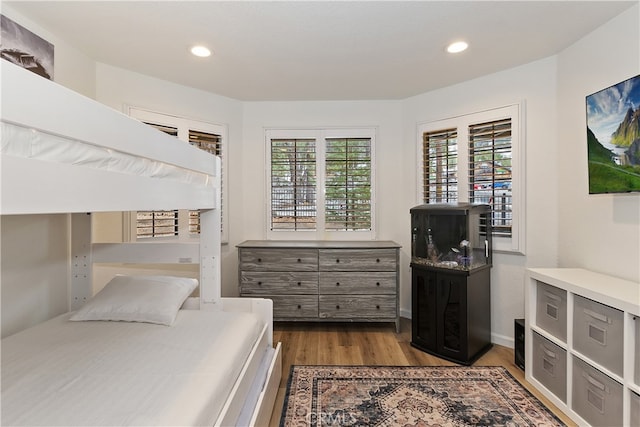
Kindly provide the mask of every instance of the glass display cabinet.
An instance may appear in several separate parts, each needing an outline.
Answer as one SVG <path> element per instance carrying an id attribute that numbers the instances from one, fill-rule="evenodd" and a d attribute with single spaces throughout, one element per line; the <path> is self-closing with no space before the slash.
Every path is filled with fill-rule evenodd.
<path id="1" fill-rule="evenodd" d="M 471 364 L 491 347 L 490 272 L 492 257 L 491 209 L 489 205 L 465 204 L 425 204 L 410 209 L 411 219 L 412 316 L 412 346 L 448 360 L 467 365 Z"/>
<path id="2" fill-rule="evenodd" d="M 412 263 L 437 268 L 469 271 L 491 265 L 491 253 L 492 233 L 490 217 L 491 209 L 489 205 L 465 204 L 426 204 L 411 208 L 412 246 Z"/>

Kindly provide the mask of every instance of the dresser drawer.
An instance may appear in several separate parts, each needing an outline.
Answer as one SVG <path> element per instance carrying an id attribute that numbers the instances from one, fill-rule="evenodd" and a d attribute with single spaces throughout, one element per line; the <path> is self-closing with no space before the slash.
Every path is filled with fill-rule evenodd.
<path id="1" fill-rule="evenodd" d="M 573 347 L 587 357 L 621 376 L 623 375 L 623 355 L 624 323 L 623 312 L 619 310 L 575 294 L 574 299 L 573 340 Z"/>
<path id="2" fill-rule="evenodd" d="M 640 395 L 636 394 L 635 392 L 631 391 L 630 408 L 630 426 L 640 426 Z"/>
<path id="3" fill-rule="evenodd" d="M 318 271 L 318 251 L 314 249 L 271 249 L 248 248 L 239 250 L 239 269 L 245 271 Z"/>
<path id="4" fill-rule="evenodd" d="M 319 280 L 319 285 L 320 293 L 325 294 L 388 294 L 395 295 L 396 291 L 396 272 L 329 272 L 322 275 Z"/>
<path id="5" fill-rule="evenodd" d="M 634 356 L 635 360 L 634 375 L 634 381 L 636 385 L 640 387 L 640 317 L 634 317 L 635 333 L 635 349 Z"/>
<path id="6" fill-rule="evenodd" d="M 241 295 L 266 295 L 289 294 L 318 294 L 318 272 L 248 272 L 244 271 L 240 273 L 240 291 Z"/>
<path id="7" fill-rule="evenodd" d="M 319 314 L 320 318 L 348 319 L 354 319 L 371 318 L 373 319 L 396 318 L 396 298 L 392 295 L 358 295 L 354 296 L 346 295 L 320 295 L 319 300 Z"/>
<path id="8" fill-rule="evenodd" d="M 397 265 L 396 249 L 324 249 L 319 251 L 319 267 L 321 271 L 396 271 Z"/>
<path id="9" fill-rule="evenodd" d="M 623 386 L 619 383 L 582 360 L 574 356 L 573 361 L 572 388 L 573 392 L 572 403 L 572 409 L 589 423 L 594 426 L 621 426 L 623 419 Z"/>
<path id="10" fill-rule="evenodd" d="M 566 291 L 547 284 L 542 282 L 537 282 L 536 320 L 536 324 L 551 334 L 565 342 L 567 333 L 567 295 Z"/>
<path id="11" fill-rule="evenodd" d="M 297 318 L 318 318 L 318 296 L 298 295 L 276 295 L 269 297 L 273 302 L 274 319 Z"/>
<path id="12" fill-rule="evenodd" d="M 567 358 L 565 350 L 533 331 L 532 363 L 533 377 L 539 381 L 556 396 L 566 403 L 567 373 Z"/>

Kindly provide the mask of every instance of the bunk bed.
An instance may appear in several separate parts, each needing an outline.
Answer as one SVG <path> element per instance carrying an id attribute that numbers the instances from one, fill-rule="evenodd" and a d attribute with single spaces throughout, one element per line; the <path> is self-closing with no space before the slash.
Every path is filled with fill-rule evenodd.
<path id="1" fill-rule="evenodd" d="M 0 61 L 2 90 L 0 166 L 1 170 L 1 215 L 48 214 L 70 214 L 69 312 L 2 339 L 2 425 L 268 425 L 281 375 L 280 343 L 274 346 L 271 300 L 221 297 L 220 273 L 220 159 L 167 135 L 107 107 L 5 61 Z M 91 213 L 103 212 L 171 209 L 200 209 L 201 238 L 195 243 L 162 242 L 150 243 L 96 244 L 91 242 Z M 117 276 L 96 295 L 92 295 L 92 267 L 94 263 L 190 263 L 199 265 L 198 280 L 160 276 Z M 146 304 L 142 317 L 118 317 L 123 308 L 133 303 Z M 164 285 L 173 293 L 166 305 Z"/>

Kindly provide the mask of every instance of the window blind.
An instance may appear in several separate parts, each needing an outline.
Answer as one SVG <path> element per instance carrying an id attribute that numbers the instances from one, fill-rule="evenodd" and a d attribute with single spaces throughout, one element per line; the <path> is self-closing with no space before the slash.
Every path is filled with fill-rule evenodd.
<path id="1" fill-rule="evenodd" d="M 271 230 L 316 230 L 316 201 L 316 139 L 271 139 Z"/>
<path id="2" fill-rule="evenodd" d="M 201 131 L 189 130 L 189 143 L 205 151 L 217 156 L 222 156 L 222 136 L 215 134 Z M 200 234 L 200 216 L 199 211 L 189 211 L 189 234 Z M 223 195 L 222 193 L 220 210 L 223 210 L 224 202 Z M 220 172 L 220 176 L 224 177 L 223 169 Z M 224 188 L 224 184 L 221 178 L 221 188 Z M 224 229 L 225 223 L 220 225 Z"/>
<path id="3" fill-rule="evenodd" d="M 165 236 L 174 236 L 178 234 L 178 213 L 177 209 L 172 211 L 137 211 L 137 237 L 140 238 L 158 237 Z"/>
<path id="4" fill-rule="evenodd" d="M 178 210 L 170 211 L 138 211 L 136 217 L 136 238 L 146 238 L 172 236 L 177 236 L 179 231 L 178 226 Z M 174 127 L 145 122 L 145 124 L 149 125 L 172 136 L 178 137 L 178 129 Z"/>
<path id="5" fill-rule="evenodd" d="M 349 139 L 327 139 L 325 154 L 325 229 L 346 231 L 371 230 L 371 138 L 351 138 Z"/>
<path id="6" fill-rule="evenodd" d="M 457 202 L 458 198 L 458 163 L 457 128 L 452 128 L 436 131 L 423 133 L 423 203 L 450 203 Z"/>
<path id="7" fill-rule="evenodd" d="M 512 231 L 512 128 L 511 118 L 472 125 L 469 126 L 469 188 L 470 202 L 490 204 L 492 208 L 492 217 L 493 235 L 511 237 Z"/>

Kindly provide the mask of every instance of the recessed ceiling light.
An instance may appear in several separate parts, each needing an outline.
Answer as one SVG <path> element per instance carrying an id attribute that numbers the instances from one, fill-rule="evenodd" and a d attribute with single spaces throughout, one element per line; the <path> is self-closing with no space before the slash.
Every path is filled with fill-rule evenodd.
<path id="1" fill-rule="evenodd" d="M 207 57 L 211 55 L 211 51 L 207 48 L 203 46 L 199 45 L 191 48 L 191 53 L 196 56 L 201 57 Z"/>
<path id="2" fill-rule="evenodd" d="M 447 47 L 447 51 L 450 53 L 458 53 L 463 51 L 467 49 L 468 48 L 468 44 L 466 42 L 462 41 L 458 41 L 451 44 Z"/>

